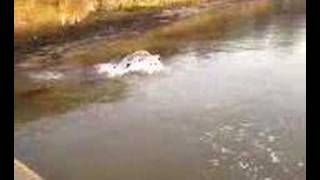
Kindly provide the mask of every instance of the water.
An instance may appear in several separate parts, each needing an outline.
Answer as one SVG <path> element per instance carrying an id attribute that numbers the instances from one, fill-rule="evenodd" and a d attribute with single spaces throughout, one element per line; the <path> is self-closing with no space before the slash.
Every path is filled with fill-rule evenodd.
<path id="1" fill-rule="evenodd" d="M 62 180 L 77 179 L 124 179 L 141 180 L 145 179 L 206 180 L 302 180 L 306 178 L 306 33 L 305 14 L 300 13 L 277 13 L 237 29 L 228 29 L 223 41 L 194 39 L 163 60 L 166 70 L 162 73 L 150 76 L 129 76 L 116 80 L 126 84 L 121 96 L 115 93 L 113 101 L 98 101 L 99 97 L 90 103 L 56 115 L 43 116 L 36 120 L 26 122 L 15 130 L 15 155 L 29 164 L 45 178 Z M 120 84 L 112 82 L 110 86 L 115 86 Z"/>

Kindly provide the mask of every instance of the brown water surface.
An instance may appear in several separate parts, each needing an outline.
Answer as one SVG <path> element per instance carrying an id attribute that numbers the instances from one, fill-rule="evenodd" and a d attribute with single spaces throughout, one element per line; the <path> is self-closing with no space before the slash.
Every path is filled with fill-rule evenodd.
<path id="1" fill-rule="evenodd" d="M 127 179 L 136 180 L 262 180 L 306 180 L 306 35 L 305 12 L 294 6 L 278 6 L 263 16 L 247 18 L 235 28 L 226 27 L 222 38 L 217 39 L 210 37 L 211 28 L 202 36 L 195 34 L 188 40 L 175 43 L 176 48 L 162 59 L 166 67 L 164 73 L 148 76 L 133 75 L 111 80 L 91 75 L 90 70 L 76 69 L 70 71 L 67 79 L 51 84 L 46 84 L 35 90 L 30 80 L 23 80 L 23 72 L 16 73 L 15 120 L 15 156 L 27 163 L 42 176 L 49 180 Z M 168 41 L 168 45 L 172 46 L 172 41 Z M 200 18 L 198 25 L 202 25 Z M 61 110 L 55 111 L 58 106 Z"/>

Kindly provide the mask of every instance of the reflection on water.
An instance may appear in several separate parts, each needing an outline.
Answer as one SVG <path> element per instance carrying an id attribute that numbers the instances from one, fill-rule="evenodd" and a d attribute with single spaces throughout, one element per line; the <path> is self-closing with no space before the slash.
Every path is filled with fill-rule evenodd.
<path id="1" fill-rule="evenodd" d="M 295 14 L 286 13 L 273 15 L 256 21 L 242 28 L 227 31 L 225 40 L 217 41 L 209 40 L 191 41 L 178 51 L 165 59 L 167 69 L 164 73 L 149 77 L 129 76 L 120 80 L 128 85 L 127 96 L 108 103 L 98 102 L 52 117 L 46 117 L 25 124 L 15 131 L 15 155 L 29 164 L 41 175 L 48 179 L 128 179 L 139 180 L 143 179 L 210 180 L 214 179 L 229 180 L 306 180 L 306 114 L 306 75 L 305 16 L 299 13 Z M 242 37 L 244 30 L 246 35 Z"/>
<path id="2" fill-rule="evenodd" d="M 23 79 L 26 83 L 31 81 L 24 77 L 15 82 L 15 88 L 14 105 L 15 126 L 18 127 L 29 121 L 36 120 L 44 116 L 51 116 L 63 113 L 71 109 L 77 108 L 92 102 L 112 102 L 124 98 L 126 94 L 127 84 L 121 80 L 117 79 L 99 81 L 97 79 L 93 82 L 89 79 L 75 79 L 71 76 L 69 82 L 50 82 L 46 83 L 33 82 L 33 84 L 29 84 L 23 83 Z M 81 74 L 83 72 L 77 72 Z M 70 83 L 71 80 L 74 83 Z"/>

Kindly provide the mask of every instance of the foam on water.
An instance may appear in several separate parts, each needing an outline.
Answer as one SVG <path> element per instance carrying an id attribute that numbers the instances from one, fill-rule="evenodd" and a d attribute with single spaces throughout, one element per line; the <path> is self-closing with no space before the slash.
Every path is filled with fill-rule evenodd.
<path id="1" fill-rule="evenodd" d="M 164 67 L 160 60 L 160 56 L 157 54 L 151 54 L 147 51 L 141 50 L 142 51 L 137 51 L 124 57 L 120 62 L 103 63 L 95 65 L 89 69 L 92 74 L 88 75 L 93 78 L 102 77 L 100 78 L 111 77 L 119 77 L 128 74 L 132 73 L 151 74 L 164 70 Z M 60 71 L 49 69 L 45 70 L 30 72 L 26 75 L 31 79 L 38 81 L 50 81 L 63 80 L 67 80 L 74 76 L 78 77 L 79 72 L 83 72 L 83 69 L 70 70 L 66 71 Z"/>
<path id="2" fill-rule="evenodd" d="M 289 166 L 290 163 L 294 162 L 297 168 L 302 169 L 305 165 L 304 160 L 292 159 L 289 154 L 283 152 L 281 148 L 278 148 L 276 144 L 282 139 L 279 133 L 269 130 L 268 128 L 264 129 L 259 129 L 258 124 L 251 122 L 247 122 L 245 121 L 232 124 L 226 123 L 216 126 L 216 129 L 204 133 L 200 138 L 201 142 L 211 146 L 211 154 L 208 161 L 210 168 L 214 172 L 218 171 L 218 167 L 230 169 L 230 173 L 239 173 L 250 179 L 270 179 L 274 177 L 263 177 L 266 175 L 274 175 L 285 176 L 284 174 L 297 170 Z"/>
<path id="3" fill-rule="evenodd" d="M 52 80 L 58 80 L 64 77 L 64 74 L 60 73 L 61 72 L 49 71 L 43 71 L 41 72 L 35 73 L 31 73 L 30 72 L 29 77 L 36 80 L 43 80 L 47 81 Z"/>

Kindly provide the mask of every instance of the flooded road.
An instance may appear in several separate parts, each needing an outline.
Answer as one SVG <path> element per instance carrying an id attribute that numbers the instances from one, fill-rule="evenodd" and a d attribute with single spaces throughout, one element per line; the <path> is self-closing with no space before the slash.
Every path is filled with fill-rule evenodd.
<path id="1" fill-rule="evenodd" d="M 100 179 L 113 180 L 117 179 L 146 180 L 300 180 L 306 179 L 306 28 L 304 13 L 286 13 L 272 13 L 263 18 L 252 19 L 235 29 L 226 29 L 223 39 L 218 40 L 194 38 L 163 59 L 166 68 L 164 72 L 149 76 L 132 75 L 112 80 L 103 80 L 103 86 L 107 85 L 107 96 L 95 92 L 106 90 L 97 88 L 92 90 L 88 88 L 79 89 L 86 97 L 91 99 L 90 103 L 53 115 L 31 116 L 34 120 L 23 121 L 15 130 L 15 156 L 28 164 L 43 177 L 50 180 L 75 180 Z M 26 113 L 26 107 L 21 110 L 17 104 L 18 113 Z M 31 103 L 29 108 L 40 108 L 41 104 L 36 107 Z M 76 91 L 76 88 L 69 88 L 68 91 Z"/>

